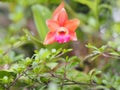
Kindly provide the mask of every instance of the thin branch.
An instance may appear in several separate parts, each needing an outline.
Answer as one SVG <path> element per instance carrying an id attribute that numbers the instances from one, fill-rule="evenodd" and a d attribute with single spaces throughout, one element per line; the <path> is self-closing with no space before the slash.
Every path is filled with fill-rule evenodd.
<path id="1" fill-rule="evenodd" d="M 40 83 L 38 79 L 34 79 L 31 77 L 25 72 L 25 75 L 28 76 L 29 79 L 34 80 L 34 82 L 39 82 L 37 83 L 42 84 L 41 81 Z"/>
<path id="2" fill-rule="evenodd" d="M 18 74 L 18 75 L 15 79 L 10 85 L 5 88 L 8 90 L 9 90 L 11 86 L 15 85 L 18 79 L 22 76 L 29 70 L 31 69 L 29 68 L 28 68 L 20 74 Z"/>
<path id="3" fill-rule="evenodd" d="M 65 83 L 69 85 L 69 84 L 73 84 L 84 85 L 89 85 L 89 86 L 93 84 L 89 83 L 77 82 L 73 80 L 67 79 L 68 78 L 64 79 L 68 81 L 68 82 L 72 82 L 70 83 Z"/>
<path id="4" fill-rule="evenodd" d="M 59 54 L 54 57 L 55 58 L 57 58 L 65 54 L 64 52 L 63 52 Z"/>
<path id="5" fill-rule="evenodd" d="M 27 67 L 26 71 L 25 69 L 21 74 L 18 74 L 18 75 L 12 83 L 6 87 L 6 90 L 9 90 L 11 86 L 15 85 L 19 78 L 21 77 L 25 74 L 26 74 L 27 71 L 32 69 L 34 67 Z M 40 64 L 39 62 L 38 65 Z"/>
<path id="6" fill-rule="evenodd" d="M 112 54 L 107 53 L 103 53 L 102 55 L 107 58 L 120 59 L 120 56 L 110 55 Z"/>
<path id="7" fill-rule="evenodd" d="M 75 84 L 80 85 L 86 85 L 90 86 L 94 84 L 88 83 L 79 82 L 72 80 L 71 80 L 67 78 L 61 78 L 61 77 L 57 75 L 51 74 L 53 78 L 54 77 L 60 79 L 64 81 L 66 81 L 66 83 L 63 83 L 62 86 L 65 85 L 77 85 Z"/>

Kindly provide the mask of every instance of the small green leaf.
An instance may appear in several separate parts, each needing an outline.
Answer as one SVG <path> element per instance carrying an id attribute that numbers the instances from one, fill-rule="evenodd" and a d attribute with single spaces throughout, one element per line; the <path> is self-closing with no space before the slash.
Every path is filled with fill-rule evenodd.
<path id="1" fill-rule="evenodd" d="M 28 56 L 24 61 L 27 66 L 31 64 L 32 62 L 32 58 L 31 60 Z"/>
<path id="2" fill-rule="evenodd" d="M 94 46 L 89 43 L 87 43 L 89 44 L 85 46 L 88 48 L 92 48 L 90 49 L 98 50 L 98 48 Z"/>
<path id="3" fill-rule="evenodd" d="M 102 73 L 101 71 L 94 69 L 92 69 L 89 73 L 90 76 L 94 76 Z"/>
<path id="4" fill-rule="evenodd" d="M 14 66 L 13 64 L 12 71 L 13 69 L 16 73 L 20 73 L 24 71 L 25 67 L 22 63 L 22 65 L 15 64 Z"/>
<path id="5" fill-rule="evenodd" d="M 2 80 L 3 83 L 8 83 L 9 82 L 9 78 L 6 76 L 4 76 Z"/>
<path id="6" fill-rule="evenodd" d="M 119 53 L 114 51 L 115 52 L 111 52 L 110 54 L 115 56 L 119 56 L 120 54 Z"/>
<path id="7" fill-rule="evenodd" d="M 4 77 L 4 76 L 8 77 L 12 76 L 16 76 L 16 74 L 14 72 L 5 70 L 0 70 L 0 79 Z"/>
<path id="8" fill-rule="evenodd" d="M 45 90 L 46 86 L 43 86 L 38 89 L 40 90 Z"/>
<path id="9" fill-rule="evenodd" d="M 38 39 L 36 37 L 32 36 L 32 34 L 26 30 L 24 30 L 26 34 L 26 36 L 28 39 L 30 41 L 39 47 L 42 48 L 44 47 L 43 43 Z"/>
<path id="10" fill-rule="evenodd" d="M 91 76 L 95 73 L 95 71 L 97 70 L 93 69 L 89 72 L 90 77 Z"/>
<path id="11" fill-rule="evenodd" d="M 46 67 L 49 67 L 51 69 L 55 68 L 58 64 L 59 63 L 53 62 L 45 64 L 48 66 Z"/>
<path id="12" fill-rule="evenodd" d="M 80 58 L 77 57 L 77 56 L 73 56 L 69 58 L 68 61 L 69 62 L 75 61 L 76 63 L 76 61 L 80 62 Z"/>

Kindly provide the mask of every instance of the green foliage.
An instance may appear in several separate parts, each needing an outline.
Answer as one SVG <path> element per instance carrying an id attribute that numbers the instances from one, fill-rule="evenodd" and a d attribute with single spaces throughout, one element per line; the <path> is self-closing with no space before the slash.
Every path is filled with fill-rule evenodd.
<path id="1" fill-rule="evenodd" d="M 0 90 L 120 90 L 120 79 L 119 74 L 120 66 L 119 68 L 120 62 L 119 63 L 120 57 L 120 22 L 118 17 L 113 15 L 120 15 L 115 12 L 119 12 L 119 4 L 120 0 L 113 1 L 111 0 L 64 0 L 65 4 L 65 8 L 70 18 L 78 18 L 80 21 L 80 26 L 76 31 L 78 39 L 79 40 L 75 42 L 71 42 L 63 44 L 56 43 L 49 45 L 44 45 L 43 42 L 48 31 L 48 28 L 46 24 L 46 20 L 51 18 L 51 14 L 62 0 L 32 0 L 34 1 L 28 0 L 0 0 Z"/>
<path id="2" fill-rule="evenodd" d="M 84 89 L 84 88 L 91 88 L 89 87 L 87 86 L 94 86 L 90 89 L 94 88 L 99 89 L 106 88 L 113 88 L 111 87 L 117 88 L 119 87 L 117 87 L 120 83 L 114 80 L 119 80 L 119 78 L 118 76 L 112 76 L 113 80 L 110 84 L 109 81 L 109 77 L 103 74 L 102 78 L 100 75 L 102 75 L 102 72 L 96 69 L 91 70 L 88 75 L 83 72 L 77 71 L 75 68 L 77 64 L 78 66 L 81 60 L 77 57 L 76 56 L 72 57 L 63 57 L 64 54 L 71 51 L 71 49 L 57 49 L 59 50 L 53 49 L 50 50 L 42 48 L 38 51 L 39 50 L 36 50 L 34 55 L 31 58 L 27 57 L 24 59 L 19 60 L 19 62 L 13 64 L 11 67 L 8 71 L 2 70 L 0 72 L 1 84 L 4 88 L 8 89 L 7 88 L 19 87 L 19 86 L 23 81 L 25 84 L 26 85 L 21 88 L 29 87 L 27 88 L 38 88 L 42 90 L 43 89 L 47 87 L 46 84 L 49 84 L 48 90 L 52 88 L 56 88 L 55 90 L 59 89 L 61 88 L 61 84 L 62 82 L 62 86 L 66 85 L 77 84 L 73 87 L 70 87 L 74 89 L 77 88 L 85 90 Z M 99 50 L 95 47 L 91 45 L 88 45 L 90 49 L 90 47 L 94 49 Z M 64 90 L 68 90 L 68 88 L 66 87 L 62 87 Z M 104 47 L 101 47 L 100 50 L 102 49 L 102 51 Z M 4 86 L 4 84 L 8 84 L 5 87 Z M 106 86 L 102 86 L 103 83 Z M 118 79 L 113 79 L 117 77 Z M 116 82 L 114 85 L 112 84 L 115 82 Z M 80 85 L 82 86 L 80 87 L 78 87 Z M 81 85 L 86 85 L 84 86 Z M 32 87 L 33 86 L 35 87 Z"/>
<path id="3" fill-rule="evenodd" d="M 51 13 L 50 13 L 49 9 L 41 5 L 34 5 L 32 8 L 33 13 L 35 21 L 36 26 L 40 37 L 41 41 L 43 41 L 48 31 L 48 29 L 46 25 L 46 21 L 45 23 L 46 19 L 50 18 Z"/>
<path id="4" fill-rule="evenodd" d="M 82 0 L 74 0 L 76 1 L 86 5 L 94 12 L 92 13 L 96 13 L 97 7 L 100 1 L 101 0 L 84 0 L 86 1 Z M 94 7 L 93 8 L 93 6 L 94 6 Z"/>

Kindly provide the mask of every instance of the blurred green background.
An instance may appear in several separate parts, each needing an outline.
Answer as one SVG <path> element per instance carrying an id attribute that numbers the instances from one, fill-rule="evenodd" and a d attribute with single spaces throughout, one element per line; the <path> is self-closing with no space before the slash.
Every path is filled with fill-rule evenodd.
<path id="1" fill-rule="evenodd" d="M 70 19 L 77 18 L 80 20 L 80 24 L 76 31 L 78 40 L 73 42 L 69 42 L 64 44 L 60 44 L 56 43 L 49 45 L 43 45 L 44 38 L 48 31 L 48 28 L 45 22 L 48 19 L 50 19 L 53 12 L 56 8 L 63 0 L 0 0 L 0 82 L 1 80 L 0 90 L 42 90 L 101 90 L 120 90 L 120 65 L 119 67 L 120 61 L 120 0 L 64 0 L 65 4 L 65 8 L 67 12 Z M 41 69 L 42 74 L 33 72 L 34 70 L 28 73 L 28 75 L 24 75 L 25 68 L 31 67 L 33 65 L 32 69 L 35 68 L 33 64 L 37 57 L 39 56 L 40 60 L 43 60 L 41 65 L 45 65 L 44 67 L 40 66 L 37 70 Z M 57 70 L 51 72 L 61 76 L 57 78 L 53 76 L 51 80 L 48 74 L 46 73 L 50 74 L 49 70 L 44 70 L 47 66 L 52 68 L 52 66 L 59 64 L 59 60 L 62 60 L 62 65 Z M 47 55 L 52 55 L 54 49 L 56 53 L 54 53 L 53 56 L 55 60 L 51 61 L 43 61 L 48 59 Z M 16 72 L 13 68 L 14 65 L 16 65 L 17 70 L 22 66 L 21 72 Z M 68 75 L 69 80 L 65 78 L 61 79 L 64 75 L 66 71 Z M 63 51 L 62 52 L 61 48 L 69 51 L 68 48 L 73 50 L 67 53 Z M 57 57 L 55 56 L 62 53 L 63 52 L 64 56 Z M 38 78 L 42 78 L 39 82 L 41 83 L 36 83 Z M 81 84 L 80 82 L 88 83 L 88 85 Z M 28 66 L 23 62 L 30 62 Z M 66 82 L 71 82 L 67 85 L 63 84 Z M 18 79 L 25 80 L 25 82 L 18 81 L 20 80 Z M 51 63 L 49 62 L 53 63 L 49 65 L 46 65 L 46 63 Z M 64 62 L 68 64 L 67 70 L 66 65 Z M 17 82 L 19 84 L 10 84 Z M 42 57 L 45 52 L 44 59 Z M 32 79 L 34 82 L 30 83 Z M 19 76 L 23 76 L 20 79 Z M 31 76 L 28 80 L 29 75 Z M 64 69 L 62 66 L 65 66 Z M 71 60 L 69 63 L 69 59 Z M 37 64 L 40 62 L 36 62 Z M 17 78 L 17 80 L 13 79 Z M 71 84 L 72 81 L 72 86 Z"/>

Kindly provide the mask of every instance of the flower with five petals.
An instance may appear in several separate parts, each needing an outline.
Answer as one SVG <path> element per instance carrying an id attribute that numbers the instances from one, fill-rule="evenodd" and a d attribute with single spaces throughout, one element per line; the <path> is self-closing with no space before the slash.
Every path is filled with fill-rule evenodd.
<path id="1" fill-rule="evenodd" d="M 76 33 L 75 31 L 79 24 L 80 23 L 78 19 L 68 20 L 68 16 L 64 7 L 64 2 L 62 2 L 56 9 L 53 14 L 52 19 L 47 20 L 46 23 L 49 29 L 49 31 L 45 38 L 44 43 L 45 45 L 55 43 L 53 42 L 64 43 L 70 41 L 75 41 L 77 40 Z"/>

